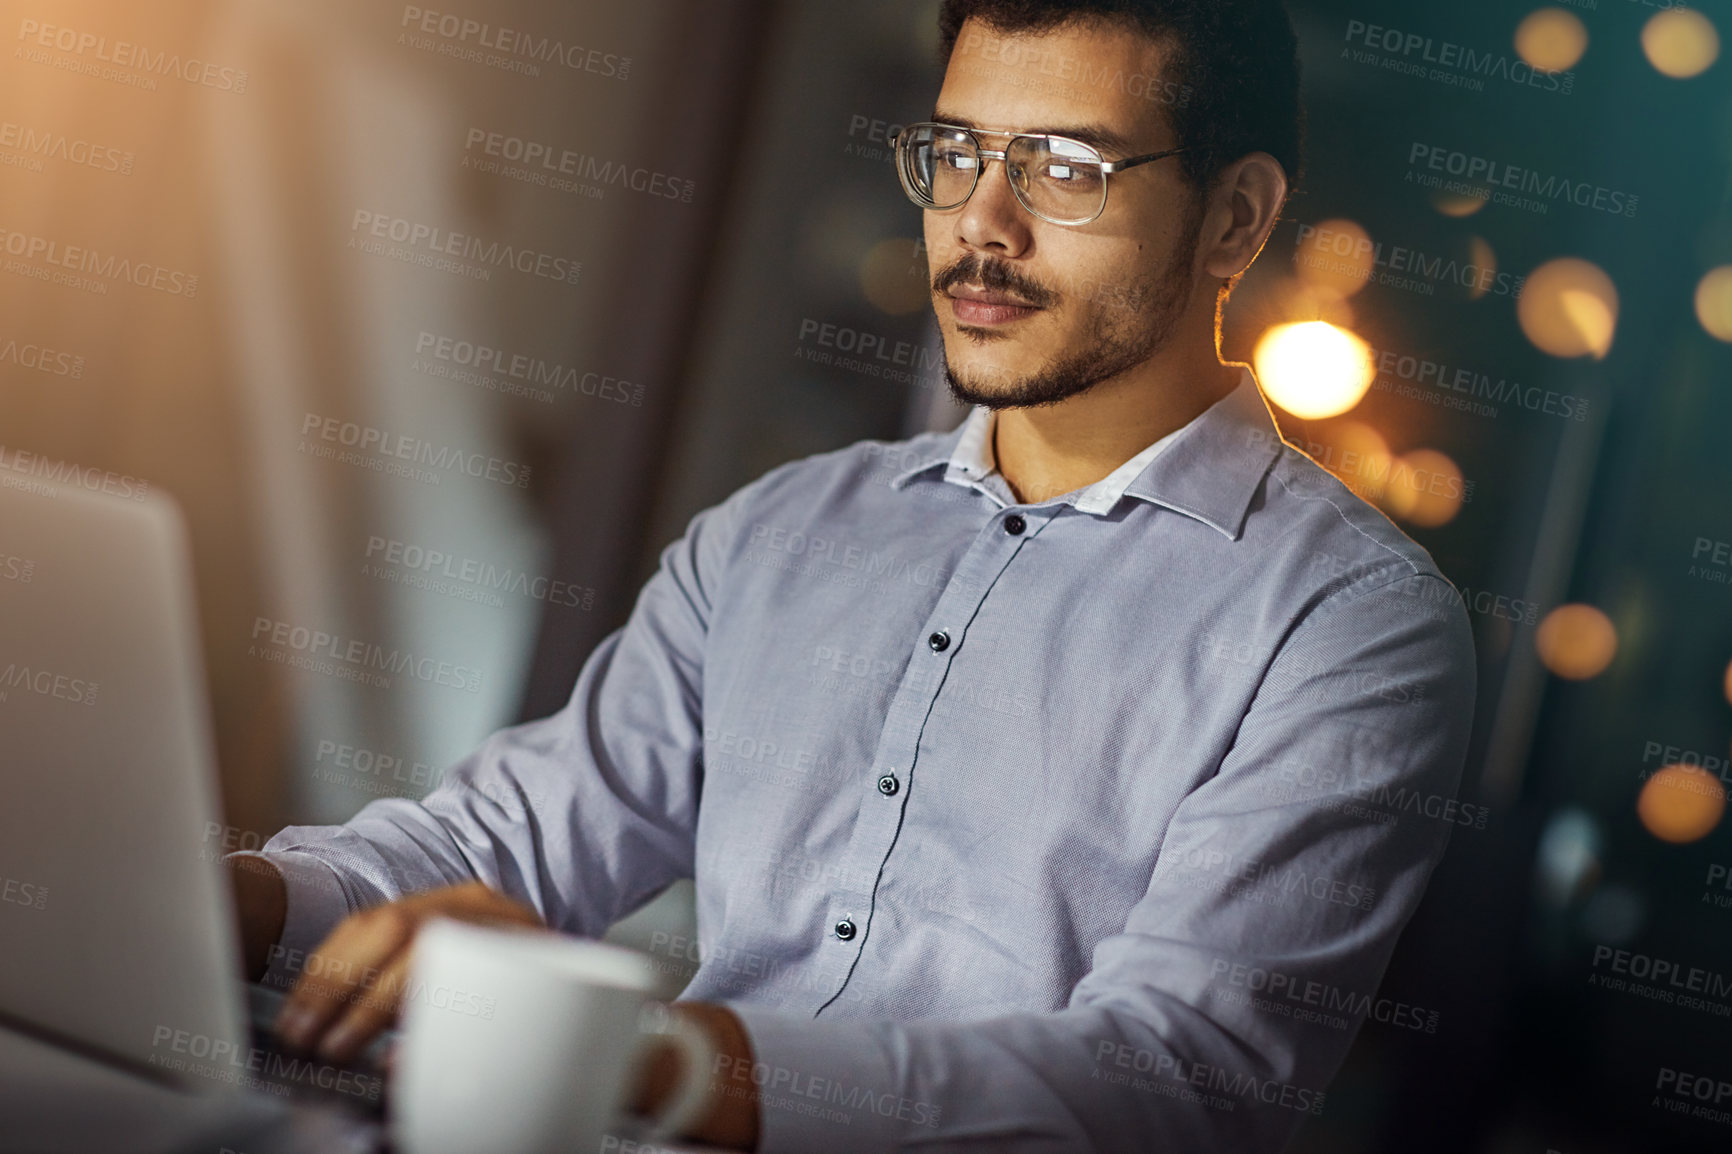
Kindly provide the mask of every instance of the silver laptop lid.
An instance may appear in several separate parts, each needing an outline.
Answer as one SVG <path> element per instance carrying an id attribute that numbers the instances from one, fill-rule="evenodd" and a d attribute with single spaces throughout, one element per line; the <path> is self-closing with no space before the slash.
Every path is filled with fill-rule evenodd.
<path id="1" fill-rule="evenodd" d="M 0 1011 L 112 1055 L 158 1067 L 209 1087 L 210 1079 L 188 1076 L 189 1055 L 218 1060 L 245 1048 L 236 936 L 226 877 L 206 848 L 206 823 L 219 821 L 214 763 L 185 532 L 173 503 L 154 494 L 130 500 L 32 480 L 0 478 Z"/>

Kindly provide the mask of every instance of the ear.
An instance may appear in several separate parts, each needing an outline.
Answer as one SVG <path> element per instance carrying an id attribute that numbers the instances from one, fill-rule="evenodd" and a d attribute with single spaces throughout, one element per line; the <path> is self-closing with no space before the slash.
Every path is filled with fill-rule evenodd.
<path id="1" fill-rule="evenodd" d="M 1253 152 L 1229 165 L 1220 174 L 1211 193 L 1200 244 L 1204 271 L 1210 276 L 1226 281 L 1249 268 L 1273 230 L 1288 196 L 1288 180 L 1282 165 L 1267 153 Z"/>

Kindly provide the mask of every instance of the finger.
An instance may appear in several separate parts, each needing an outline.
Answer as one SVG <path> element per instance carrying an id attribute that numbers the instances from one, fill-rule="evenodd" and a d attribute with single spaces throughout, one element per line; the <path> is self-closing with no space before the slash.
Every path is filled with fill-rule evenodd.
<path id="1" fill-rule="evenodd" d="M 375 981 L 393 957 L 408 945 L 421 918 L 398 902 L 366 910 L 346 918 L 307 959 L 304 971 L 291 991 L 276 1023 L 278 1034 L 290 1048 L 310 1051 L 358 990 Z"/>
<path id="2" fill-rule="evenodd" d="M 327 1062 L 342 1064 L 349 1062 L 395 1019 L 408 980 L 410 951 L 406 949 L 397 954 L 384 968 L 378 980 L 369 988 L 359 992 L 351 999 L 319 1043 L 317 1054 Z"/>

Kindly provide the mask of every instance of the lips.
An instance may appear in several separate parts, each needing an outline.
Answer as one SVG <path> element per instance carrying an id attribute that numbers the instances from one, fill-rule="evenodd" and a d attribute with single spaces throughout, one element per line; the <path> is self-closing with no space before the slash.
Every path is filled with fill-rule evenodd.
<path id="1" fill-rule="evenodd" d="M 1030 317 L 1042 310 L 1009 293 L 959 285 L 947 290 L 958 323 L 987 327 L 1003 325 Z"/>

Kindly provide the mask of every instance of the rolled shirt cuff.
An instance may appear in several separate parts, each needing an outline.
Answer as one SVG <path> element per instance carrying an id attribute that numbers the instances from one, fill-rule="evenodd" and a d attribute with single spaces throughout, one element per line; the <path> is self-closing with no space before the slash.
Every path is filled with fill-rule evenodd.
<path id="1" fill-rule="evenodd" d="M 305 965 L 306 957 L 351 910 L 335 870 L 313 855 L 289 851 L 242 851 L 226 855 L 224 860 L 243 858 L 258 858 L 269 862 L 281 872 L 285 885 L 285 916 L 282 934 L 270 951 L 268 968 L 260 980 L 263 985 L 285 991 L 294 985 Z"/>
<path id="2" fill-rule="evenodd" d="M 753 1051 L 753 1068 L 722 1071 L 729 1087 L 757 1084 L 760 1104 L 760 1154 L 866 1154 L 894 1149 L 910 1134 L 933 1133 L 939 1121 L 938 1103 L 911 1100 L 902 1087 L 893 1065 L 890 1040 L 881 1034 L 893 1024 L 843 1020 L 825 1021 L 788 1015 L 760 1005 L 726 1003 L 743 1023 Z"/>

